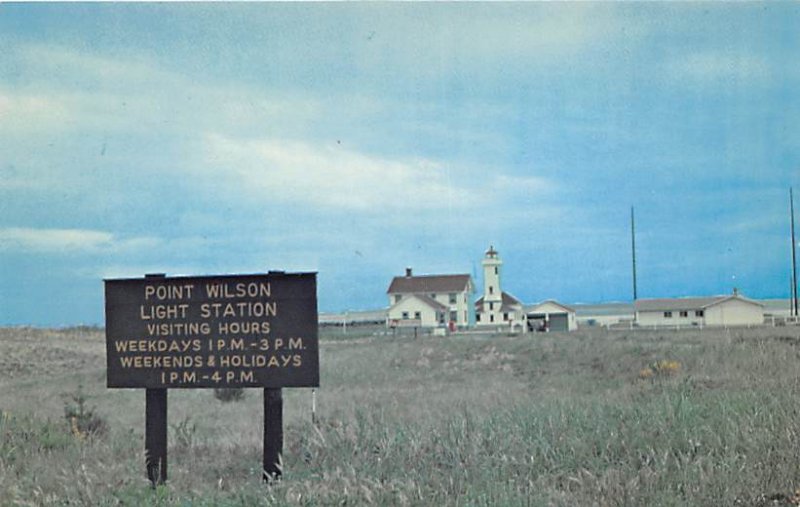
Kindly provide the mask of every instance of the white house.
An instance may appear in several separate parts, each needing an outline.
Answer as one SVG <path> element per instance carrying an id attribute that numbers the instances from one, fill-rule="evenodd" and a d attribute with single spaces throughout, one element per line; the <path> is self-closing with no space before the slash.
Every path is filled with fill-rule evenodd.
<path id="1" fill-rule="evenodd" d="M 527 318 L 521 302 L 513 296 L 502 291 L 500 270 L 502 263 L 496 250 L 491 245 L 482 261 L 484 280 L 484 295 L 475 302 L 476 326 L 482 328 L 493 328 L 499 330 L 508 330 L 522 332 L 528 331 Z"/>
<path id="2" fill-rule="evenodd" d="M 636 300 L 635 305 L 635 323 L 640 326 L 740 326 L 761 325 L 764 321 L 764 305 L 756 301 L 743 297 L 735 290 L 732 295 L 694 298 L 652 299 Z"/>
<path id="3" fill-rule="evenodd" d="M 537 304 L 527 310 L 527 317 L 529 330 L 536 331 L 572 331 L 577 330 L 576 311 L 572 308 L 553 300 L 549 300 Z"/>
<path id="4" fill-rule="evenodd" d="M 465 274 L 414 276 L 411 269 L 407 267 L 405 276 L 394 277 L 387 291 L 390 306 L 387 317 L 387 326 L 405 326 L 428 327 L 446 326 L 464 328 L 474 324 L 474 314 L 470 303 L 474 290 L 474 285 L 470 276 Z"/>

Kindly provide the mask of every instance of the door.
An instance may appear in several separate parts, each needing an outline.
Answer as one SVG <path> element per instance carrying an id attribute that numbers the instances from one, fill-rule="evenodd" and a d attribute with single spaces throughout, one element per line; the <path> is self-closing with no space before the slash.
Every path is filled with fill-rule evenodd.
<path id="1" fill-rule="evenodd" d="M 549 314 L 549 330 L 553 332 L 564 332 L 569 331 L 568 320 L 568 313 L 559 313 L 555 314 Z"/>

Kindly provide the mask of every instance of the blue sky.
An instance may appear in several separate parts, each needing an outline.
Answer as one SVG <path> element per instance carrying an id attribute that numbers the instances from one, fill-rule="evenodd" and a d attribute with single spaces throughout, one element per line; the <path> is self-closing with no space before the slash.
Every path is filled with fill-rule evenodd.
<path id="1" fill-rule="evenodd" d="M 800 31 L 800 3 L 482 3 L 69 4 L 0 4 L 0 324 L 62 325 L 103 323 L 103 278 L 140 276 L 150 272 L 190 275 L 263 272 L 272 269 L 319 272 L 319 304 L 321 312 L 382 307 L 390 278 L 410 266 L 418 273 L 479 273 L 482 254 L 493 243 L 504 259 L 503 288 L 528 303 L 550 298 L 572 303 L 631 299 L 629 206 L 636 206 L 639 296 L 656 297 L 728 293 L 734 286 L 752 298 L 787 297 L 790 287 L 788 187 L 800 188 Z"/>

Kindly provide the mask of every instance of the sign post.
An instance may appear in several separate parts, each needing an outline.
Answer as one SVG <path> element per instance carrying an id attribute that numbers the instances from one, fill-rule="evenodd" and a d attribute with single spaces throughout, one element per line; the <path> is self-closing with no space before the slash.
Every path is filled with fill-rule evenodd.
<path id="1" fill-rule="evenodd" d="M 264 433 L 263 456 L 263 465 L 264 481 L 270 481 L 280 478 L 282 474 L 282 458 L 283 438 L 282 415 L 283 410 L 282 395 L 281 389 L 274 389 L 268 388 L 264 390 Z"/>
<path id="2" fill-rule="evenodd" d="M 105 280 L 107 373 L 107 387 L 112 388 L 146 388 L 146 417 L 145 442 L 147 475 L 154 486 L 167 481 L 167 388 L 261 387 L 264 391 L 264 452 L 263 467 L 265 480 L 278 479 L 282 473 L 282 387 L 319 387 L 319 375 L 316 284 L 316 273 L 271 272 L 258 275 L 226 275 L 203 277 L 169 277 L 153 275 L 135 279 Z"/>
<path id="3" fill-rule="evenodd" d="M 145 447 L 145 459 L 147 476 L 153 486 L 166 483 L 167 479 L 167 389 L 153 389 L 147 388 L 146 394 Z"/>
<path id="4" fill-rule="evenodd" d="M 167 480 L 167 389 L 146 388 L 145 397 L 145 460 L 147 477 L 153 487 L 159 484 L 165 484 Z M 164 279 L 166 274 L 147 274 L 145 279 Z"/>

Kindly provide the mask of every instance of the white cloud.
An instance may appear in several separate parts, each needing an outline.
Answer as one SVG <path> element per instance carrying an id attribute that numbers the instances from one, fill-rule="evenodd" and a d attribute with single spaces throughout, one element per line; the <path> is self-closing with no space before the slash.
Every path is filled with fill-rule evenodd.
<path id="1" fill-rule="evenodd" d="M 138 140 L 155 132 L 172 142 L 168 155 L 148 150 L 130 154 L 133 161 L 150 153 L 157 161 L 178 152 L 186 156 L 163 170 L 181 175 L 194 170 L 193 188 L 216 193 L 229 184 L 240 195 L 271 202 L 301 204 L 311 207 L 375 214 L 392 223 L 428 220 L 426 212 L 437 211 L 437 222 L 463 223 L 465 211 L 475 211 L 473 220 L 482 220 L 491 206 L 501 206 L 508 197 L 542 196 L 553 187 L 544 179 L 503 175 L 504 168 L 470 168 L 424 157 L 371 155 L 333 141 L 315 141 L 330 132 L 329 117 L 346 114 L 348 118 L 359 118 L 359 111 L 366 111 L 368 118 L 392 116 L 395 109 L 406 106 L 393 99 L 355 94 L 357 101 L 346 101 L 347 109 L 313 93 L 292 95 L 230 83 L 205 84 L 140 57 L 111 59 L 59 46 L 41 45 L 14 49 L 31 79 L 24 89 L 0 87 L 0 133 L 16 140 L 11 151 L 0 155 L 0 169 L 15 163 L 26 176 L 0 182 L 0 189 L 67 184 L 98 190 L 109 183 L 105 171 L 77 173 L 73 163 L 49 163 L 55 152 L 67 160 L 84 160 L 88 152 L 63 154 L 68 143 L 57 137 L 54 149 L 44 152 L 31 143 L 57 131 L 95 141 L 98 154 L 108 138 L 110 146 L 130 138 Z M 433 110 L 427 122 L 412 118 L 414 134 L 447 141 L 449 127 L 440 125 Z M 459 142 L 498 148 L 503 139 L 465 129 L 455 136 Z M 362 126 L 354 127 L 346 120 L 342 127 L 342 138 L 357 143 Z M 508 114 L 472 105 L 465 113 L 469 118 Z M 128 163 L 105 154 L 101 166 Z M 17 247 L 34 248 L 35 242 L 14 237 Z M 199 161 L 192 147 L 205 145 Z M 407 149 L 400 134 L 400 143 L 389 151 Z M 120 241 L 113 237 L 114 248 L 120 248 Z M 2 118 L 16 118 L 9 123 Z"/>
<path id="2" fill-rule="evenodd" d="M 776 227 L 775 217 L 780 215 L 783 210 L 779 209 L 775 209 L 775 213 L 764 216 L 751 216 L 732 219 L 730 223 L 721 228 L 721 224 L 716 222 L 708 224 L 708 228 L 714 231 L 723 233 L 730 236 L 738 236 L 744 234 L 752 235 L 761 233 L 766 234 L 778 232 L 781 233 L 786 233 L 788 243 L 792 244 L 788 237 L 788 228 L 783 225 Z"/>
<path id="3" fill-rule="evenodd" d="M 174 74 L 159 69 L 145 58 L 110 58 L 79 51 L 63 46 L 52 44 L 27 44 L 19 48 L 19 56 L 34 73 L 34 77 L 65 82 L 74 81 L 78 86 L 82 83 L 90 83 L 94 85 L 114 85 L 118 88 L 137 89 L 142 86 L 149 87 L 158 82 L 170 81 L 174 80 Z"/>
<path id="4" fill-rule="evenodd" d="M 45 229 L 23 228 L 5 228 L 0 230 L 0 248 L 7 250 L 46 251 L 50 252 L 84 250 L 95 250 L 109 247 L 112 243 L 113 235 L 102 231 L 79 229 Z"/>
<path id="5" fill-rule="evenodd" d="M 253 89 L 231 81 L 220 83 L 201 81 L 139 56 L 113 58 L 89 53 L 58 45 L 32 44 L 15 47 L 8 57 L 15 60 L 27 77 L 24 85 L 12 87 L 0 85 L 0 133 L 27 135 L 31 132 L 73 132 L 79 129 L 95 129 L 102 132 L 149 133 L 156 127 L 162 132 L 180 132 L 182 136 L 200 126 L 247 129 L 280 124 L 282 128 L 290 127 L 296 120 L 302 125 L 317 113 L 318 104 L 316 100 L 284 93 L 271 93 Z"/>
<path id="6" fill-rule="evenodd" d="M 470 29 L 463 30 L 464 42 L 471 46 L 469 53 L 484 52 L 495 58 L 503 54 L 512 54 L 518 56 L 529 56 L 539 60 L 560 61 L 563 57 L 596 45 L 601 40 L 619 36 L 622 26 L 614 10 L 588 3 L 576 3 L 571 5 L 559 4 L 541 4 L 536 7 L 520 4 L 507 7 L 511 11 L 519 9 L 516 16 L 509 16 L 509 11 L 498 12 L 487 4 L 486 16 L 470 16 L 466 21 Z M 625 36 L 630 37 L 638 32 L 637 27 L 626 26 Z M 471 35 L 476 33 L 485 35 L 479 39 Z"/>
<path id="7" fill-rule="evenodd" d="M 771 78 L 771 68 L 767 60 L 756 55 L 721 51 L 708 51 L 706 52 L 698 52 L 674 58 L 666 64 L 667 74 L 675 81 L 693 84 L 723 84 L 733 82 L 762 82 Z"/>
<path id="8" fill-rule="evenodd" d="M 492 188 L 498 192 L 509 193 L 519 193 L 525 195 L 532 195 L 536 196 L 554 190 L 554 183 L 544 178 L 533 176 L 517 176 L 502 174 L 495 176 L 492 182 Z"/>
<path id="9" fill-rule="evenodd" d="M 484 199 L 479 190 L 460 184 L 454 173 L 440 163 L 426 159 L 406 160 L 394 160 L 367 155 L 343 148 L 336 143 L 314 144 L 297 141 L 280 141 L 272 139 L 252 140 L 239 140 L 216 134 L 207 136 L 207 163 L 216 169 L 222 168 L 238 177 L 240 187 L 265 198 L 283 201 L 307 202 L 316 206 L 365 211 L 406 210 L 421 210 L 466 208 Z"/>
<path id="10" fill-rule="evenodd" d="M 94 253 L 145 250 L 154 246 L 159 242 L 155 238 L 137 237 L 125 239 L 116 239 L 113 234 L 105 231 L 85 229 L 24 228 L 12 227 L 0 229 L 0 251 L 18 251 L 48 253 L 66 253 L 73 252 Z"/>
<path id="11" fill-rule="evenodd" d="M 65 123 L 69 113 L 69 109 L 65 103 L 47 95 L 28 93 L 13 93 L 0 87 L 0 131 L 7 130 L 16 130 L 26 124 L 41 123 Z"/>
<path id="12" fill-rule="evenodd" d="M 396 73 L 398 77 L 411 75 L 433 80 L 449 74 L 469 75 L 473 79 L 491 79 L 497 72 L 540 71 L 540 66 L 563 66 L 565 62 L 610 41 L 624 37 L 629 40 L 641 33 L 641 28 L 633 24 L 625 24 L 614 8 L 587 2 L 563 3 L 534 2 L 500 3 L 467 3 L 456 6 L 434 3 L 423 7 L 413 6 L 391 10 L 391 15 L 370 18 L 363 29 L 374 36 L 359 54 L 370 70 L 380 68 Z"/>

